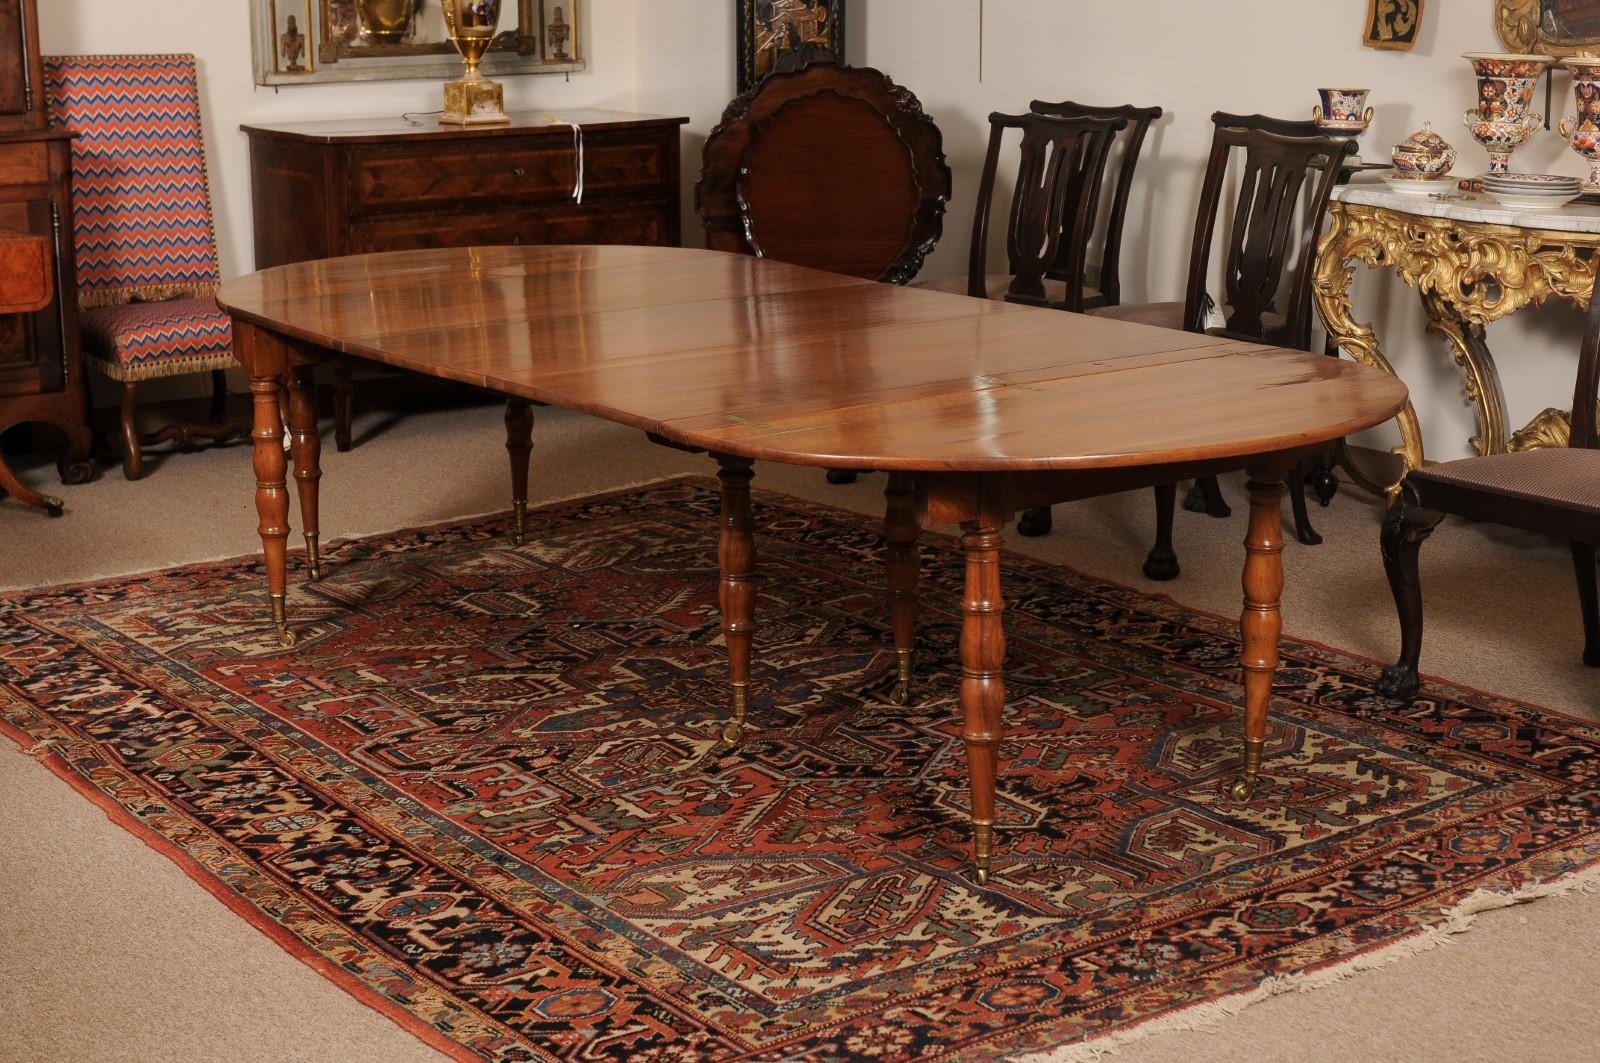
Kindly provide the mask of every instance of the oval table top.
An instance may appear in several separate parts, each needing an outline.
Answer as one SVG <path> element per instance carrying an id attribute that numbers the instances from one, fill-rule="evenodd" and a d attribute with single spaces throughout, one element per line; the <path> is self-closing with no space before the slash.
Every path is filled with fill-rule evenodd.
<path id="1" fill-rule="evenodd" d="M 612 419 L 687 445 L 740 457 L 843 469 L 993 471 L 1097 469 L 1264 454 L 1337 439 L 1391 419 L 1406 399 L 1405 385 L 1388 374 L 1340 359 L 1075 314 L 876 283 L 746 256 L 675 248 L 554 245 L 391 252 L 282 266 L 229 281 L 217 301 L 236 318 L 319 347 Z"/>

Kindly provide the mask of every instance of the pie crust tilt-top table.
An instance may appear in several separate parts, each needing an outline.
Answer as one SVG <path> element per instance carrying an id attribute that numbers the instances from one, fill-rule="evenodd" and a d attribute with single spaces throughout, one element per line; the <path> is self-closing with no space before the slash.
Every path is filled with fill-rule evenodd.
<path id="1" fill-rule="evenodd" d="M 1596 276 L 1596 252 L 1600 247 L 1600 207 L 1573 204 L 1555 211 L 1511 208 L 1486 195 L 1448 191 L 1435 197 L 1398 194 L 1363 180 L 1334 189 L 1326 232 L 1319 247 L 1313 295 L 1331 342 L 1359 362 L 1393 373 L 1372 326 L 1357 322 L 1350 294 L 1356 263 L 1391 271 L 1418 291 L 1429 320 L 1428 330 L 1445 337 L 1476 409 L 1477 433 L 1469 442 L 1482 455 L 1566 445 L 1571 425 L 1568 410 L 1546 409 L 1519 431 L 1510 430 L 1498 369 L 1486 341 L 1486 325 L 1528 307 L 1543 305 L 1552 295 L 1564 298 L 1581 310 L 1588 307 Z M 1397 419 L 1403 442 L 1394 450 L 1407 472 L 1423 466 L 1423 446 L 1416 414 L 1408 401 Z M 1392 499 L 1399 490 L 1399 479 L 1384 487 Z"/>
<path id="2" fill-rule="evenodd" d="M 970 780 L 976 878 L 989 878 L 1003 705 L 1002 529 L 1020 509 L 1247 468 L 1251 508 L 1243 580 L 1244 763 L 1232 799 L 1251 800 L 1258 779 L 1281 628 L 1283 478 L 1292 465 L 1339 439 L 1390 419 L 1406 404 L 1405 386 L 1391 376 L 1350 361 L 1049 310 L 880 284 L 750 257 L 706 251 L 622 246 L 549 246 L 410 251 L 285 265 L 227 283 L 218 298 L 234 318 L 236 353 L 252 378 L 256 495 L 275 633 L 285 648 L 296 644 L 286 617 L 288 494 L 279 390 L 287 377 L 293 471 L 306 532 L 308 576 L 316 580 L 320 446 L 313 400 L 313 366 L 325 357 L 348 355 L 504 393 L 518 536 L 526 506 L 533 404 L 555 405 L 642 429 L 658 442 L 712 454 L 722 487 L 719 598 L 730 659 L 732 707 L 723 738 L 737 742 L 745 722 L 755 613 L 754 544 L 749 488 L 755 461 L 887 472 L 887 587 L 899 668 L 896 700 L 909 698 L 921 527 L 961 524 L 966 562 L 960 693 Z"/>

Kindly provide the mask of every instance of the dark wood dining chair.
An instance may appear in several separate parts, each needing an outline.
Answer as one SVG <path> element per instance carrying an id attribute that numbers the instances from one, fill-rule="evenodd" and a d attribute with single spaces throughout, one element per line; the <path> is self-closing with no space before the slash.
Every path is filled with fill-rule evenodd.
<path id="1" fill-rule="evenodd" d="M 1597 548 L 1600 544 L 1600 432 L 1597 428 L 1597 406 L 1600 402 L 1600 289 L 1598 285 L 1591 300 L 1579 360 L 1567 446 L 1476 456 L 1423 467 L 1406 474 L 1381 530 L 1382 557 L 1401 624 L 1401 649 L 1397 663 L 1385 670 L 1376 687 L 1382 695 L 1409 701 L 1419 690 L 1418 670 L 1423 632 L 1423 607 L 1419 568 L 1420 547 L 1447 514 L 1553 536 L 1569 541 L 1575 569 L 1584 635 L 1583 663 L 1600 669 L 1600 596 L 1597 592 Z"/>
<path id="2" fill-rule="evenodd" d="M 918 284 L 923 288 L 1078 312 L 1082 312 L 1090 295 L 1101 304 L 1100 291 L 1089 289 L 1085 278 L 1089 240 L 1097 218 L 1099 198 L 1113 137 L 1126 124 L 1123 119 L 1065 118 L 1033 114 L 1011 115 L 996 112 L 989 115 L 990 136 L 975 209 L 967 276 Z M 1007 216 L 1005 239 L 1006 272 L 992 274 L 988 268 L 989 234 L 994 211 L 999 166 L 1006 139 L 1020 133 L 1018 170 Z"/>
<path id="3" fill-rule="evenodd" d="M 1213 115 L 1215 129 L 1197 214 L 1184 301 L 1106 307 L 1089 311 L 1097 316 L 1306 350 L 1310 350 L 1313 318 L 1311 291 L 1316 244 L 1331 193 L 1340 178 L 1343 160 L 1357 149 L 1354 141 L 1317 133 L 1313 124 L 1219 112 Z M 1213 301 L 1208 293 L 1211 257 L 1231 159 L 1239 162 L 1222 288 L 1223 325 L 1206 328 Z M 1180 566 L 1171 544 L 1177 485 L 1157 487 L 1157 538 L 1142 570 L 1153 580 L 1176 579 Z M 1306 543 L 1319 542 L 1307 514 L 1303 478 L 1297 473 L 1289 479 L 1298 539 Z M 1017 526 L 1023 535 L 1041 535 L 1051 530 L 1049 510 L 1028 510 Z M 1227 517 L 1229 510 L 1215 481 L 1200 481 L 1209 514 Z"/>
<path id="4" fill-rule="evenodd" d="M 940 131 L 913 94 L 876 69 L 814 60 L 794 70 L 780 69 L 731 102 L 704 145 L 702 173 L 696 188 L 697 211 L 706 229 L 707 248 L 746 254 L 894 284 L 911 283 L 940 238 L 953 182 Z M 854 472 L 835 470 L 828 473 L 830 483 L 849 483 L 857 478 Z"/>

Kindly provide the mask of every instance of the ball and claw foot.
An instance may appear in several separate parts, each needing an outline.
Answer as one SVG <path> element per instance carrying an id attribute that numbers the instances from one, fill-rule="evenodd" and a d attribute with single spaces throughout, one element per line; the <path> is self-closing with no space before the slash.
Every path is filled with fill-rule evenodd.
<path id="1" fill-rule="evenodd" d="M 1340 489 L 1340 483 L 1336 474 L 1331 469 L 1323 468 L 1318 470 L 1308 478 L 1307 483 L 1312 489 L 1320 506 L 1327 508 Z"/>
<path id="2" fill-rule="evenodd" d="M 1385 669 L 1375 685 L 1376 692 L 1382 696 L 1398 700 L 1409 700 L 1419 692 L 1420 682 L 1416 669 L 1408 665 L 1398 663 Z"/>
<path id="3" fill-rule="evenodd" d="M 1257 779 L 1253 777 L 1240 777 L 1231 787 L 1229 793 L 1232 800 L 1236 802 L 1243 803 L 1251 801 L 1255 794 L 1257 786 Z"/>
<path id="4" fill-rule="evenodd" d="M 1185 511 L 1204 514 L 1208 512 L 1208 506 L 1204 489 L 1199 481 L 1194 481 L 1182 499 L 1182 507 Z"/>
<path id="5" fill-rule="evenodd" d="M 1176 553 L 1171 550 L 1152 550 L 1147 557 L 1142 569 L 1145 576 L 1154 581 L 1165 582 L 1175 580 L 1180 574 L 1180 566 Z"/>
<path id="6" fill-rule="evenodd" d="M 1053 526 L 1053 518 L 1051 509 L 1046 507 L 1025 510 L 1016 525 L 1018 534 L 1024 537 L 1041 537 L 1051 533 Z"/>

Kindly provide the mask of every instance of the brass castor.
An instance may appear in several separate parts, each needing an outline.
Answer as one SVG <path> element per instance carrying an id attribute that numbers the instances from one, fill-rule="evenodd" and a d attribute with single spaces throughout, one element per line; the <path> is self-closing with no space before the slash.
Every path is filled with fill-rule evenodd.
<path id="1" fill-rule="evenodd" d="M 1243 803 L 1251 801 L 1255 795 L 1257 783 L 1256 779 L 1241 778 L 1232 785 L 1229 792 L 1231 799 L 1236 802 Z"/>

